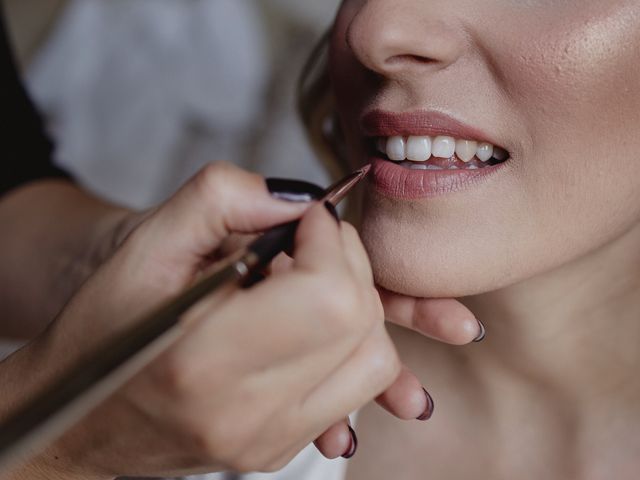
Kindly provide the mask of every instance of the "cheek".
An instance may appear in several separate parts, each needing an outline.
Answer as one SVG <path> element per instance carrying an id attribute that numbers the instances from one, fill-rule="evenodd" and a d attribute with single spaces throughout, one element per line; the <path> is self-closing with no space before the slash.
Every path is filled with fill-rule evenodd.
<path id="1" fill-rule="evenodd" d="M 552 232 L 567 239 L 574 250 L 583 251 L 598 245 L 627 230 L 640 219 L 640 201 L 636 193 L 640 188 L 640 46 L 640 4 L 636 2 L 603 2 L 585 1 L 567 15 L 551 17 L 537 23 L 539 28 L 529 27 L 524 23 L 513 25 L 528 37 L 521 42 L 514 42 L 509 50 L 493 48 L 504 54 L 495 59 L 497 64 L 505 66 L 503 73 L 504 89 L 519 112 L 531 137 L 529 150 L 525 150 L 518 164 L 518 187 L 539 232 Z M 522 38 L 523 34 L 511 33 L 511 38 Z"/>
<path id="2" fill-rule="evenodd" d="M 583 14 L 554 15 L 537 22 L 534 27 L 516 21 L 506 25 L 516 31 L 505 31 L 503 40 L 510 40 L 508 49 L 489 44 L 490 51 L 498 52 L 492 60 L 501 67 L 501 86 L 526 126 L 531 147 L 523 152 L 522 166 L 525 172 L 538 177 L 541 169 L 560 172 L 568 182 L 563 182 L 563 187 L 584 186 L 584 182 L 602 183 L 608 190 L 610 180 L 617 177 L 623 184 L 627 184 L 628 174 L 635 170 L 640 144 L 640 64 L 640 4 L 636 2 L 601 2 L 585 1 L 578 10 Z"/>

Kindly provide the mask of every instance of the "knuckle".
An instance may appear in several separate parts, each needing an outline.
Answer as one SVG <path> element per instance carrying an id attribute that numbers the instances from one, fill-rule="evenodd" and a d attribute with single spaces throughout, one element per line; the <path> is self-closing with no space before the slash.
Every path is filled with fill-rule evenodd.
<path id="1" fill-rule="evenodd" d="M 198 384 L 191 381 L 197 375 L 194 371 L 194 367 L 193 362 L 181 355 L 174 355 L 170 354 L 165 357 L 164 361 L 160 362 L 154 369 L 154 376 L 157 383 L 162 391 L 172 397 L 177 398 L 189 398 L 193 393 L 193 386 Z"/>
<path id="2" fill-rule="evenodd" d="M 344 333 L 355 332 L 361 332 L 363 328 L 363 306 L 362 295 L 351 282 L 337 279 L 334 281 L 325 281 L 326 283 L 314 288 L 315 294 L 316 309 L 335 327 Z"/>
<path id="3" fill-rule="evenodd" d="M 375 379 L 376 385 L 379 389 L 385 389 L 391 385 L 401 373 L 402 365 L 397 352 L 389 340 L 388 342 L 371 352 L 368 360 L 368 364 L 370 368 L 371 378 Z"/>
<path id="4" fill-rule="evenodd" d="M 248 449 L 248 439 L 244 437 L 232 423 L 219 418 L 215 423 L 208 428 L 202 428 L 202 419 L 194 422 L 193 431 L 191 435 L 191 443 L 194 449 L 196 456 L 203 462 L 207 464 L 221 464 L 235 471 L 242 470 L 247 459 L 244 454 Z"/>
<path id="5" fill-rule="evenodd" d="M 211 163 L 202 168 L 196 176 L 196 180 L 203 189 L 208 192 L 219 190 L 224 188 L 228 188 L 230 184 L 241 183 L 245 185 L 257 187 L 264 186 L 264 179 L 259 175 L 255 173 L 249 172 L 227 161 L 220 161 Z"/>
<path id="6" fill-rule="evenodd" d="M 199 461 L 205 464 L 212 464 L 218 462 L 226 465 L 224 457 L 220 451 L 218 442 L 209 432 L 204 430 L 200 426 L 195 426 L 187 436 L 186 443 Z"/>
<path id="7" fill-rule="evenodd" d="M 232 176 L 237 171 L 237 167 L 225 161 L 218 161 L 220 162 L 211 163 L 202 168 L 195 178 L 204 189 L 210 189 L 224 184 L 227 177 Z"/>
<path id="8" fill-rule="evenodd" d="M 220 209 L 226 204 L 233 204 L 234 200 L 228 197 L 236 196 L 241 192 L 251 192 L 266 189 L 264 179 L 260 175 L 246 171 L 237 166 L 225 161 L 221 161 L 209 164 L 199 171 L 196 175 L 193 180 L 197 196 L 203 199 L 206 204 L 210 204 L 214 207 Z"/>
<path id="9" fill-rule="evenodd" d="M 216 201 L 220 201 L 221 194 L 226 189 L 225 180 L 229 175 L 225 171 L 229 168 L 225 162 L 221 162 L 208 165 L 198 172 L 193 181 L 194 183 L 196 195 L 200 198 L 206 200 L 204 201 L 211 200 L 215 197 Z"/>
<path id="10" fill-rule="evenodd" d="M 209 164 L 201 169 L 194 179 L 195 185 L 198 195 L 204 198 L 213 200 L 214 196 L 216 201 L 220 201 L 221 194 L 226 192 L 241 178 L 242 170 L 230 163 L 223 161 Z"/>

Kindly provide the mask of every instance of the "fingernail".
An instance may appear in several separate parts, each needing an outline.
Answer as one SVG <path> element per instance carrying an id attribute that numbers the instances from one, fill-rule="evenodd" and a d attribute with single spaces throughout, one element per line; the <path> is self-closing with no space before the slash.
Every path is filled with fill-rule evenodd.
<path id="1" fill-rule="evenodd" d="M 355 432 L 351 426 L 349 426 L 349 431 L 351 435 L 351 443 L 349 448 L 346 452 L 346 453 L 342 455 L 342 458 L 348 459 L 352 458 L 355 454 L 357 450 L 358 444 L 358 440 Z"/>
<path id="2" fill-rule="evenodd" d="M 420 421 L 425 421 L 430 419 L 432 417 L 434 410 L 435 407 L 433 399 L 426 389 L 423 388 L 424 393 L 426 397 L 427 403 L 427 405 L 423 414 L 416 419 Z"/>
<path id="3" fill-rule="evenodd" d="M 477 320 L 478 323 L 480 328 L 480 332 L 478 336 L 473 340 L 474 343 L 478 343 L 483 341 L 486 337 L 486 330 L 483 324 L 480 320 Z"/>
<path id="4" fill-rule="evenodd" d="M 340 223 L 340 218 L 335 206 L 328 201 L 324 202 L 324 205 L 327 210 L 334 218 L 339 225 Z"/>
<path id="5" fill-rule="evenodd" d="M 307 203 L 321 198 L 324 194 L 324 189 L 312 183 L 304 181 L 278 178 L 270 178 L 266 180 L 267 187 L 272 196 L 277 199 L 297 203 Z"/>

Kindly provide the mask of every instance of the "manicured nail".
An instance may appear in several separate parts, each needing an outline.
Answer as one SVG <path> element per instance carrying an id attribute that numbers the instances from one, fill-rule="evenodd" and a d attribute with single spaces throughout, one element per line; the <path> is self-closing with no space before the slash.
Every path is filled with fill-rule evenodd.
<path id="1" fill-rule="evenodd" d="M 433 399 L 429 393 L 423 388 L 424 393 L 426 397 L 427 403 L 427 405 L 423 414 L 416 419 L 420 421 L 425 421 L 430 419 L 432 417 L 434 410 L 435 407 Z"/>
<path id="2" fill-rule="evenodd" d="M 358 444 L 358 440 L 355 432 L 351 426 L 349 426 L 349 431 L 351 435 L 351 443 L 349 448 L 346 452 L 346 453 L 342 455 L 342 458 L 348 459 L 352 458 L 355 454 L 357 450 Z"/>
<path id="3" fill-rule="evenodd" d="M 328 201 L 327 201 L 323 203 L 325 204 L 324 205 L 327 210 L 334 218 L 338 224 L 339 226 L 340 224 L 340 218 L 335 206 Z"/>
<path id="4" fill-rule="evenodd" d="M 486 330 L 483 324 L 480 320 L 477 320 L 478 323 L 480 328 L 480 332 L 478 336 L 473 340 L 474 343 L 478 343 L 483 341 L 486 337 Z"/>
<path id="5" fill-rule="evenodd" d="M 266 182 L 268 190 L 274 198 L 286 201 L 298 203 L 306 203 L 318 200 L 324 195 L 324 190 L 320 187 L 312 183 L 304 181 L 278 178 L 268 178 Z"/>

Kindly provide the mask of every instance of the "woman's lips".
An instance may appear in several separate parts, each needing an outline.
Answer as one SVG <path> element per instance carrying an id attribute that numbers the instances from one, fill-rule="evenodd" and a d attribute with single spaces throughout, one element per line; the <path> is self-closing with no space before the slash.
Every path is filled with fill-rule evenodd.
<path id="1" fill-rule="evenodd" d="M 371 182 L 378 191 L 387 196 L 403 199 L 415 199 L 433 197 L 458 192 L 470 187 L 502 169 L 504 164 L 473 170 L 413 170 L 381 158 L 375 157 L 369 159 L 373 169 L 370 176 Z"/>
<path id="2" fill-rule="evenodd" d="M 436 136 L 440 135 L 489 143 L 499 146 L 493 139 L 480 130 L 465 124 L 440 112 L 424 111 L 401 113 L 395 113 L 378 110 L 372 110 L 361 117 L 361 127 L 365 137 L 384 137 L 417 135 Z"/>
<path id="3" fill-rule="evenodd" d="M 413 169 L 391 161 L 374 148 L 369 152 L 371 156 L 369 161 L 372 165 L 371 181 L 379 192 L 387 196 L 406 199 L 414 199 L 438 196 L 458 192 L 471 186 L 502 169 L 503 163 L 486 166 L 476 159 L 470 163 L 456 161 L 458 157 L 451 157 L 451 163 L 462 167 L 458 169 Z M 506 157 L 508 153 L 496 145 L 486 134 L 441 113 L 424 111 L 405 113 L 392 113 L 379 110 L 373 110 L 363 116 L 361 122 L 362 129 L 370 145 L 376 144 L 376 139 L 388 137 L 408 137 L 425 136 L 452 137 L 447 141 L 465 140 L 467 144 L 476 145 L 476 141 L 492 144 L 491 149 L 495 146 Z M 428 160 L 434 167 L 442 159 Z M 459 157 L 471 162 L 471 155 Z M 404 162 L 417 166 L 424 162 Z M 482 168 L 476 168 L 478 163 L 482 164 Z M 475 168 L 464 168 L 472 164 Z"/>

